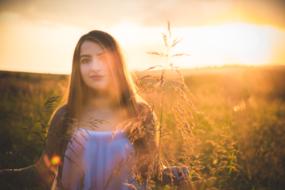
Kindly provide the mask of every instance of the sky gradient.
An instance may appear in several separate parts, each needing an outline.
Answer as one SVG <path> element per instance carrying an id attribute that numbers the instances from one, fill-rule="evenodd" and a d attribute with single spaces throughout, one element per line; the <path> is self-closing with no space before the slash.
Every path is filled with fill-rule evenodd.
<path id="1" fill-rule="evenodd" d="M 285 3 L 277 0 L 268 1 L 264 0 L 191 0 L 170 0 L 158 1 L 126 0 L 122 2 L 114 0 L 87 0 L 83 1 L 67 0 L 56 1 L 40 0 L 0 0 L 0 70 L 9 70 L 56 73 L 69 73 L 71 69 L 71 60 L 74 48 L 79 37 L 91 30 L 96 29 L 107 31 L 118 40 L 123 49 L 127 64 L 130 69 L 145 69 L 156 64 L 164 64 L 166 60 L 146 54 L 150 51 L 163 51 L 161 32 L 165 32 L 167 19 L 171 22 L 174 35 L 182 39 L 174 52 L 187 52 L 190 56 L 178 58 L 172 61 L 180 67 L 198 67 L 229 64 L 249 64 L 253 65 L 270 64 L 285 64 Z"/>

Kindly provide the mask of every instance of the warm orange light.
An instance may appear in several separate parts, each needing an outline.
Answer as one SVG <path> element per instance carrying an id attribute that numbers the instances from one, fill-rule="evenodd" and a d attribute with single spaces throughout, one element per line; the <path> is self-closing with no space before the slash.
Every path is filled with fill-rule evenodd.
<path id="1" fill-rule="evenodd" d="M 185 57 L 183 61 L 186 63 L 185 66 L 203 66 L 221 65 L 230 64 L 259 65 L 272 63 L 276 49 L 276 44 L 278 41 L 281 32 L 275 28 L 270 26 L 266 26 L 237 22 L 223 24 L 195 27 L 191 29 L 183 28 L 179 30 L 182 35 L 187 37 L 178 47 L 180 51 L 189 50 L 191 56 Z"/>
<path id="2" fill-rule="evenodd" d="M 56 155 L 52 157 L 51 160 L 51 164 L 54 165 L 59 165 L 61 160 L 59 156 Z"/>
<path id="3" fill-rule="evenodd" d="M 180 43 L 175 47 L 174 54 L 182 52 L 191 55 L 176 57 L 173 61 L 175 65 L 181 68 L 188 67 L 219 66 L 229 64 L 260 65 L 273 63 L 284 63 L 285 35 L 285 31 L 273 25 L 262 25 L 254 22 L 238 21 L 232 21 L 229 20 L 225 22 L 219 22 L 201 23 L 201 25 L 192 25 L 176 26 L 176 21 L 171 21 L 172 31 L 173 37 L 177 37 L 182 39 Z M 62 24 L 55 25 L 59 27 L 51 27 L 45 24 L 29 22 L 22 17 L 18 17 L 1 13 L 0 18 L 5 18 L 0 26 L 3 31 L 0 37 L 2 51 L 0 51 L 0 70 L 30 71 L 35 72 L 70 73 L 73 51 L 79 37 L 87 31 L 81 28 Z M 153 51 L 164 51 L 161 33 L 167 31 L 166 26 L 162 23 L 156 26 L 146 26 L 137 22 L 125 20 L 106 29 L 111 34 L 117 39 L 122 49 L 128 68 L 133 69 L 145 69 L 157 65 L 163 65 L 166 61 L 158 57 L 148 55 L 146 52 Z M 230 15 L 225 15 L 226 18 L 230 18 Z M 42 36 L 45 36 L 45 40 L 42 40 Z M 14 56 L 16 51 L 18 56 Z"/>

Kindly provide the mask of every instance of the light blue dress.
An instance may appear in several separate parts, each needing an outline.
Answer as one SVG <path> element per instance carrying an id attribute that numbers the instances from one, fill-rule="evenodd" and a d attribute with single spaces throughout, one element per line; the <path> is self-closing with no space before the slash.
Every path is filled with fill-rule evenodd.
<path id="1" fill-rule="evenodd" d="M 68 145 L 65 153 L 64 162 L 62 173 L 62 183 L 65 189 L 76 190 L 82 189 L 87 190 L 127 190 L 128 188 L 125 184 L 130 178 L 131 155 L 133 152 L 133 148 L 129 141 L 123 132 L 101 131 L 95 131 L 87 129 L 78 128 L 74 133 Z"/>

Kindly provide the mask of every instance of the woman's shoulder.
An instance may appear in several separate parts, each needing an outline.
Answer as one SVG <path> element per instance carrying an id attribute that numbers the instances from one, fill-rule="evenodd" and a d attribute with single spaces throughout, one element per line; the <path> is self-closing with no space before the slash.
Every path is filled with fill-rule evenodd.
<path id="1" fill-rule="evenodd" d="M 58 129 L 62 127 L 60 127 L 63 123 L 66 117 L 67 111 L 67 106 L 66 104 L 61 106 L 60 106 L 55 110 L 50 118 L 49 123 L 49 133 L 50 133 L 56 130 L 60 130 Z"/>
<path id="2" fill-rule="evenodd" d="M 151 123 L 157 120 L 157 116 L 156 115 L 153 107 L 145 101 L 141 101 L 137 103 L 138 110 L 139 116 L 143 118 L 146 123 Z"/>
<path id="3" fill-rule="evenodd" d="M 57 122 L 65 117 L 67 113 L 67 105 L 66 104 L 59 106 L 53 113 L 51 118 L 52 118 L 50 122 L 52 123 Z"/>
<path id="4" fill-rule="evenodd" d="M 59 106 L 53 113 L 49 122 L 49 124 L 47 136 L 45 152 L 50 156 L 60 148 L 60 140 L 63 133 L 62 128 L 64 121 L 65 115 L 67 112 L 67 106 L 65 105 L 61 106 Z"/>
<path id="5" fill-rule="evenodd" d="M 140 100 L 140 101 L 137 102 L 137 107 L 139 114 L 145 113 L 143 114 L 145 114 L 153 112 L 153 110 L 152 106 L 145 101 Z"/>
<path id="6" fill-rule="evenodd" d="M 67 112 L 67 104 L 65 104 L 60 106 L 55 110 L 54 115 L 60 116 L 64 116 Z"/>

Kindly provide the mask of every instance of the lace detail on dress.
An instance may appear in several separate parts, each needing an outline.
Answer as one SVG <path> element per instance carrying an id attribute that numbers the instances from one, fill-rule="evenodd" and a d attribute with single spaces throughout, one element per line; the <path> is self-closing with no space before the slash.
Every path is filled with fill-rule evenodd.
<path id="1" fill-rule="evenodd" d="M 67 189 L 75 190 L 82 189 L 86 190 L 95 189 L 101 190 L 106 189 L 106 190 L 117 189 L 124 190 L 129 188 L 123 183 L 127 182 L 130 177 L 130 167 L 131 161 L 130 156 L 133 152 L 133 148 L 129 141 L 123 132 L 117 131 L 118 132 L 108 131 L 95 131 L 79 128 L 74 133 L 67 146 L 64 157 L 64 163 L 62 173 L 62 185 Z"/>

